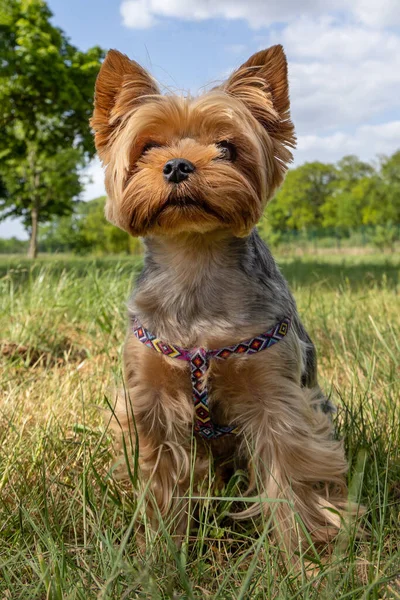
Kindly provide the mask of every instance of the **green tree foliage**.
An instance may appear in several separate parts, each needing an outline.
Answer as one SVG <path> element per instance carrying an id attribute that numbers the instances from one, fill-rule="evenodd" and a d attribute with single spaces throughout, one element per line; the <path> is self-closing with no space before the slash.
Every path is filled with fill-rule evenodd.
<path id="1" fill-rule="evenodd" d="M 373 167 L 369 164 L 361 161 L 355 156 L 350 155 L 343 158 L 338 162 L 335 168 L 336 174 L 334 182 L 330 190 L 321 209 L 321 225 L 324 227 L 334 227 L 344 229 L 351 229 L 360 226 L 360 214 L 365 196 L 365 181 L 369 184 L 374 173 Z M 356 187 L 362 184 L 358 194 L 354 192 Z"/>
<path id="2" fill-rule="evenodd" d="M 381 157 L 377 165 L 364 162 L 354 156 L 346 156 L 334 165 L 317 162 L 307 163 L 288 172 L 285 182 L 267 208 L 265 217 L 260 226 L 261 230 L 272 243 L 278 242 L 284 232 L 319 230 L 335 230 L 337 235 L 349 235 L 351 231 L 365 225 L 379 227 L 379 240 L 384 236 L 383 231 L 387 231 L 392 243 L 400 221 L 400 150 L 389 157 Z"/>
<path id="3" fill-rule="evenodd" d="M 321 221 L 321 209 L 326 202 L 332 190 L 332 185 L 336 178 L 336 170 L 333 165 L 316 162 L 311 162 L 289 171 L 284 184 L 270 204 L 267 214 L 269 220 L 274 228 L 281 231 L 286 229 L 299 230 L 320 225 Z"/>
<path id="4" fill-rule="evenodd" d="M 398 151 L 390 157 L 381 157 L 379 169 L 372 181 L 369 182 L 369 186 L 366 194 L 367 201 L 363 214 L 363 222 L 367 224 L 380 225 L 386 224 L 387 225 L 400 223 L 400 151 Z"/>
<path id="5" fill-rule="evenodd" d="M 25 253 L 27 249 L 28 243 L 27 241 L 18 239 L 19 238 L 14 237 L 7 239 L 0 239 L 0 254 L 18 254 Z"/>
<path id="6" fill-rule="evenodd" d="M 74 214 L 57 218 L 41 228 L 41 249 L 48 252 L 62 252 L 71 251 L 81 254 L 91 253 L 98 254 L 138 254 L 142 249 L 139 241 L 105 220 L 104 213 L 105 197 L 100 197 L 88 202 L 80 202 Z"/>
<path id="7" fill-rule="evenodd" d="M 81 188 L 78 172 L 95 154 L 88 120 L 92 110 L 94 84 L 103 53 L 98 46 L 82 52 L 70 44 L 65 34 L 51 23 L 52 14 L 43 0 L 0 0 L 0 123 L 2 134 L 0 138 L 0 178 L 5 188 L 0 196 L 0 218 L 20 216 L 31 235 L 30 256 L 36 256 L 38 223 L 47 221 L 54 215 L 62 215 L 72 211 L 74 200 L 78 198 Z"/>

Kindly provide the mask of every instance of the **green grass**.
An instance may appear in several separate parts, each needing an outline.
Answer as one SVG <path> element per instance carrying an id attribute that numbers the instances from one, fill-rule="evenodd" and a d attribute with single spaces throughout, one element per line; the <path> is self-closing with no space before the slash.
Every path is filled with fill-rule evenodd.
<path id="1" fill-rule="evenodd" d="M 1 399 L 0 404 L 0 599 L 121 599 L 125 598 L 310 599 L 400 599 L 400 288 L 399 284 L 400 258 L 371 255 L 352 257 L 284 258 L 280 264 L 294 291 L 302 317 L 319 350 L 321 383 L 339 405 L 336 427 L 344 439 L 351 466 L 348 478 L 353 489 L 359 489 L 366 512 L 362 520 L 369 537 L 362 541 L 340 538 L 330 560 L 314 554 L 301 571 L 282 563 L 278 549 L 268 535 L 268 523 L 235 523 L 226 516 L 240 473 L 221 494 L 221 500 L 205 500 L 200 511 L 197 531 L 189 531 L 179 553 L 164 527 L 156 535 L 145 524 L 146 548 L 140 542 L 139 529 L 142 500 L 132 494 L 131 484 L 113 479 L 112 440 L 104 426 L 102 411 L 113 398 L 112 386 L 121 384 L 121 350 L 125 333 L 125 305 L 132 279 L 139 266 L 138 259 L 82 259 L 63 256 L 40 260 L 33 266 L 23 259 L 0 258 Z"/>

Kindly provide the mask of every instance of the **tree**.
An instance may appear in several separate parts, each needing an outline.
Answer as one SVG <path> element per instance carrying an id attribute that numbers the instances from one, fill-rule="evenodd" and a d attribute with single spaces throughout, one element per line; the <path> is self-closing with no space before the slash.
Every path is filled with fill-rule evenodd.
<path id="1" fill-rule="evenodd" d="M 50 22 L 52 14 L 43 0 L 0 0 L 0 51 L 2 58 L 0 65 L 0 124 L 2 132 L 0 139 L 0 176 L 7 190 L 0 198 L 0 218 L 11 216 L 20 216 L 31 235 L 29 254 L 32 258 L 36 257 L 38 224 L 49 220 L 52 215 L 61 215 L 72 211 L 74 199 L 78 199 L 81 188 L 78 172 L 93 156 L 95 151 L 90 130 L 89 121 L 92 110 L 94 84 L 104 52 L 97 46 L 83 53 L 70 44 L 64 33 Z"/>
<path id="2" fill-rule="evenodd" d="M 321 209 L 330 193 L 337 176 L 334 165 L 317 162 L 311 162 L 289 171 L 284 184 L 278 192 L 267 209 L 266 215 L 269 227 L 274 230 L 300 230 L 312 227 L 320 227 L 322 220 Z"/>
<path id="3" fill-rule="evenodd" d="M 81 217 L 78 223 L 78 227 L 80 235 L 80 241 L 82 249 L 89 249 L 96 252 L 117 253 L 126 253 L 130 255 L 132 246 L 138 246 L 138 242 L 126 233 L 110 223 L 106 220 L 104 215 L 105 197 L 99 197 L 81 206 Z"/>
<path id="4" fill-rule="evenodd" d="M 322 223 L 323 227 L 333 227 L 348 230 L 361 225 L 362 221 L 362 214 L 366 201 L 366 193 L 369 193 L 375 172 L 373 167 L 368 163 L 361 161 L 355 155 L 350 155 L 342 158 L 336 165 L 336 175 L 334 183 L 331 187 L 331 192 L 325 199 L 324 203 L 321 207 Z"/>
<path id="5" fill-rule="evenodd" d="M 77 200 L 82 189 L 78 168 L 83 162 L 81 152 L 74 148 L 66 148 L 58 151 L 55 155 L 51 156 L 45 151 L 35 154 L 33 163 L 32 155 L 8 158 L 3 176 L 4 183 L 8 193 L 3 210 L 3 217 L 14 215 L 22 216 L 24 224 L 28 229 L 30 224 L 31 238 L 28 248 L 30 258 L 36 257 L 38 227 L 39 221 L 44 222 L 50 220 L 54 214 L 61 215 L 70 213 L 73 209 L 73 202 Z"/>
<path id="6" fill-rule="evenodd" d="M 105 197 L 100 197 L 88 202 L 79 202 L 74 214 L 64 217 L 53 219 L 49 224 L 42 227 L 41 246 L 47 251 L 52 252 L 56 251 L 60 252 L 71 251 L 81 254 L 89 253 L 102 254 L 117 254 L 121 253 L 136 254 L 141 251 L 140 241 L 106 221 L 104 214 Z"/>
<path id="7" fill-rule="evenodd" d="M 345 187 L 349 188 L 360 180 L 366 177 L 371 177 L 375 172 L 374 168 L 371 164 L 360 160 L 356 155 L 348 155 L 340 159 L 336 165 L 337 173 L 338 171 L 338 181 L 342 182 L 337 187 Z"/>
<path id="8" fill-rule="evenodd" d="M 396 151 L 391 157 L 380 157 L 380 167 L 378 172 L 373 181 L 374 185 L 370 187 L 365 208 L 363 212 L 363 222 L 367 224 L 380 225 L 400 224 L 400 151 Z"/>

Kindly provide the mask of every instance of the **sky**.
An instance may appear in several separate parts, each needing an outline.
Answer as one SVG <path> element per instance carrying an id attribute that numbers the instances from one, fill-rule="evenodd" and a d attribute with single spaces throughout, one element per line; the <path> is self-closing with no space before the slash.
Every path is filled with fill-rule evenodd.
<path id="1" fill-rule="evenodd" d="M 356 154 L 366 160 L 374 160 L 378 154 L 389 154 L 400 148 L 400 0 L 267 0 L 48 0 L 54 23 L 65 31 L 73 44 L 84 50 L 94 45 L 120 50 L 143 65 L 169 91 L 200 93 L 203 86 L 222 81 L 254 52 L 277 43 L 283 44 L 288 58 L 292 117 L 297 131 L 298 142 L 294 157 L 295 167 L 307 161 L 335 161 L 347 154 Z M 103 177 L 100 163 L 96 158 L 85 173 L 93 180 L 85 188 L 82 198 L 88 200 L 104 194 Z M 18 221 L 10 220 L 0 224 L 0 237 L 27 237 Z"/>

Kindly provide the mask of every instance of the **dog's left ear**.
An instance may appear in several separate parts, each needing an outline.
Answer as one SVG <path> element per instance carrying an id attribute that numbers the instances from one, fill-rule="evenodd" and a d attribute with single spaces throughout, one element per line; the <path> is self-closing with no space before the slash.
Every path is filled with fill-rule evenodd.
<path id="1" fill-rule="evenodd" d="M 239 69 L 235 71 L 223 86 L 224 91 L 241 100 L 255 117 L 273 137 L 286 146 L 295 147 L 294 127 L 290 119 L 290 108 L 288 78 L 287 61 L 283 48 L 280 44 L 253 54 Z"/>

